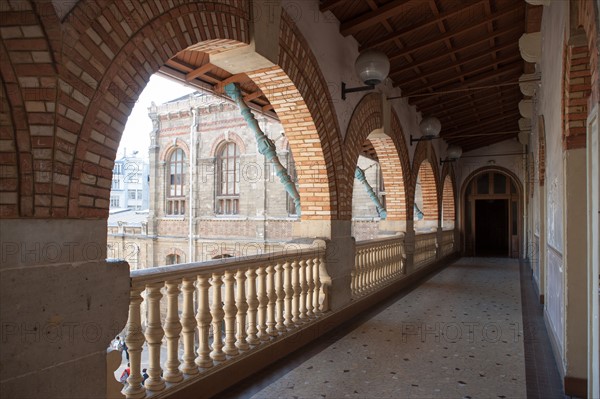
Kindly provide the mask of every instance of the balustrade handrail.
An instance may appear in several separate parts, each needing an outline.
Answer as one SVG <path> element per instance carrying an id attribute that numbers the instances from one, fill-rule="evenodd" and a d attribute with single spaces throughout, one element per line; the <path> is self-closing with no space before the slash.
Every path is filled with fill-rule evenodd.
<path id="1" fill-rule="evenodd" d="M 404 236 L 402 235 L 398 235 L 396 236 L 387 237 L 381 238 L 375 238 L 373 239 L 360 241 L 356 242 L 356 249 L 363 249 L 369 247 L 381 245 L 398 240 L 404 240 Z"/>
<path id="2" fill-rule="evenodd" d="M 423 240 L 437 236 L 437 232 L 431 232 L 427 233 L 415 234 L 415 240 Z"/>
<path id="3" fill-rule="evenodd" d="M 257 264 L 270 263 L 299 256 L 314 256 L 324 254 L 325 247 L 319 246 L 315 248 L 301 248 L 285 251 L 280 251 L 263 254 L 238 257 L 216 259 L 202 262 L 183 263 L 175 265 L 163 266 L 156 268 L 134 270 L 130 272 L 131 285 L 148 284 L 179 279 L 193 275 L 202 274 L 208 274 L 222 272 L 241 266 L 250 267 Z"/>

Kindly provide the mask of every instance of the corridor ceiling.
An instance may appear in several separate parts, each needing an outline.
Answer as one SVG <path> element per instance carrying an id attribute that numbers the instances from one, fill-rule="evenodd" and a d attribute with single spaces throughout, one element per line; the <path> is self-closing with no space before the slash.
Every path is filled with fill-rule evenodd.
<path id="1" fill-rule="evenodd" d="M 526 62 L 521 58 L 518 41 L 523 33 L 539 31 L 542 6 L 530 6 L 523 0 L 320 0 L 320 10 L 332 13 L 340 21 L 340 33 L 345 36 L 351 35 L 359 42 L 360 50 L 377 49 L 386 53 L 391 63 L 390 77 L 394 86 L 401 89 L 401 94 L 425 116 L 435 116 L 441 121 L 442 129 L 440 135 L 447 143 L 459 145 L 466 152 L 501 141 L 518 137 L 519 102 L 523 97 L 517 83 L 522 73 L 534 73 L 534 65 Z M 246 100 L 252 107 L 274 115 L 268 100 L 247 76 L 231 74 L 210 64 L 208 56 L 198 52 L 181 51 L 163 67 L 162 72 L 219 93 L 224 85 L 233 81 L 240 83 Z M 374 159 L 374 152 L 367 141 L 362 153 Z"/>

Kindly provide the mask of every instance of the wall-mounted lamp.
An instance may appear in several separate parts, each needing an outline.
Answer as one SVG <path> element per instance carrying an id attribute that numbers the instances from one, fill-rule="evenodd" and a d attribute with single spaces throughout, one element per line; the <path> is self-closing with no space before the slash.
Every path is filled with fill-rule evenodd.
<path id="1" fill-rule="evenodd" d="M 430 116 L 422 119 L 419 125 L 422 134 L 420 138 L 413 138 L 412 133 L 410 136 L 410 144 L 412 147 L 413 142 L 426 141 L 432 140 L 438 136 L 441 130 L 441 123 L 438 118 Z"/>
<path id="2" fill-rule="evenodd" d="M 453 162 L 458 160 L 462 154 L 462 150 L 460 146 L 456 145 L 449 145 L 446 152 L 446 159 L 442 160 L 440 157 L 440 165 L 447 162 Z"/>
<path id="3" fill-rule="evenodd" d="M 355 69 L 362 82 L 366 84 L 366 86 L 347 88 L 344 82 L 341 83 L 341 97 L 344 101 L 346 98 L 346 93 L 356 92 L 370 90 L 374 89 L 375 85 L 379 84 L 388 76 L 390 68 L 390 63 L 388 58 L 385 53 L 375 50 L 367 50 L 359 55 L 355 62 Z"/>

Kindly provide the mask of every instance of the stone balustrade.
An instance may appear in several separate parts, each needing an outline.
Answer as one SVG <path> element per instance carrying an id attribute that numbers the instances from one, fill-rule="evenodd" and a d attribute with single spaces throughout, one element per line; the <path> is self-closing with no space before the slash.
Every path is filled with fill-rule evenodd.
<path id="1" fill-rule="evenodd" d="M 218 259 L 208 262 L 176 265 L 132 271 L 129 314 L 126 333 L 131 373 L 122 392 L 128 398 L 160 397 L 169 396 L 182 384 L 191 384 L 214 371 L 223 369 L 228 364 L 262 349 L 274 342 L 323 320 L 333 313 L 329 309 L 328 285 L 331 280 L 326 270 L 326 241 L 316 240 L 310 248 L 247 257 Z M 454 230 L 415 235 L 414 268 L 408 266 L 404 235 L 358 242 L 356 246 L 354 266 L 351 273 L 351 294 L 353 299 L 364 298 L 404 278 L 407 274 L 432 263 L 439 257 L 448 255 L 454 251 Z M 142 375 L 142 363 L 147 369 L 148 377 L 144 383 Z"/>
<path id="2" fill-rule="evenodd" d="M 404 260 L 404 237 L 401 236 L 363 241 L 356 244 L 355 264 L 352 273 L 351 287 L 353 299 L 367 293 L 378 289 L 383 285 L 402 277 L 405 273 Z"/>
<path id="3" fill-rule="evenodd" d="M 328 309 L 325 280 L 325 247 L 314 247 L 257 256 L 214 260 L 209 262 L 185 264 L 132 271 L 129 314 L 126 333 L 131 373 L 122 391 L 128 399 L 155 396 L 191 379 L 198 378 L 216 366 L 222 367 L 243 354 L 258 350 L 266 344 L 318 319 Z M 142 357 L 149 376 L 144 383 L 142 376 Z"/>
<path id="4" fill-rule="evenodd" d="M 451 254 L 454 250 L 454 237 L 455 231 L 453 230 L 444 230 L 442 233 L 441 243 L 440 248 L 442 257 Z"/>
<path id="5" fill-rule="evenodd" d="M 435 261 L 437 256 L 438 243 L 437 240 L 437 232 L 431 232 L 433 233 L 419 234 L 415 235 L 414 256 L 413 260 L 414 270 L 415 270 Z"/>

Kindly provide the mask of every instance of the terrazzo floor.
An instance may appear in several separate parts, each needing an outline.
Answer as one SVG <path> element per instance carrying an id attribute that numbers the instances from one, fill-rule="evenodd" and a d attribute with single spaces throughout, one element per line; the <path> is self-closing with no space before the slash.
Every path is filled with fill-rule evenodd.
<path id="1" fill-rule="evenodd" d="M 519 275 L 519 264 L 517 260 L 488 258 L 464 258 L 446 268 L 395 302 L 389 302 L 387 306 L 344 336 L 336 337 L 330 345 L 317 352 L 251 396 L 255 399 L 284 398 L 526 398 L 526 389 Z"/>

